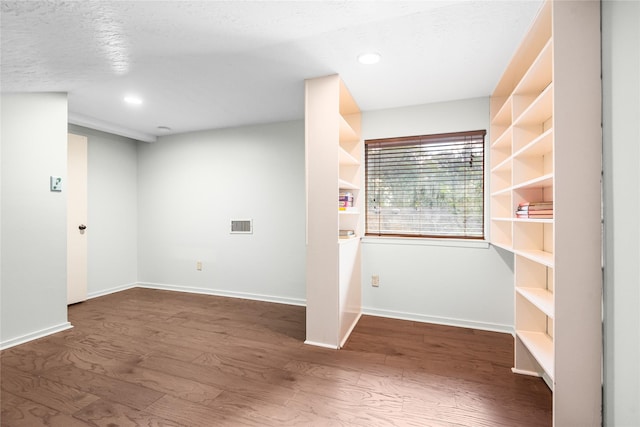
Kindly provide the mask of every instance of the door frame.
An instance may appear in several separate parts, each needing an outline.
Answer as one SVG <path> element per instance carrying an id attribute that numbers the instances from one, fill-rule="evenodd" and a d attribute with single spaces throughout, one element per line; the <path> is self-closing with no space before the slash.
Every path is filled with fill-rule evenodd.
<path id="1" fill-rule="evenodd" d="M 67 190 L 67 303 L 72 304 L 87 300 L 87 283 L 88 277 L 87 257 L 88 247 L 87 240 L 88 236 L 87 217 L 87 180 L 88 138 L 85 136 L 69 133 L 67 148 L 67 180 L 66 184 Z"/>

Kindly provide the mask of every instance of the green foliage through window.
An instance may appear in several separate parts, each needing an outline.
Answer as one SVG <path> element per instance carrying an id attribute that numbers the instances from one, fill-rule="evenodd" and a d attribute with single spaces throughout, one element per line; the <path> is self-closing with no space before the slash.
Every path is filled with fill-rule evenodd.
<path id="1" fill-rule="evenodd" d="M 467 132 L 374 140 L 367 140 L 365 146 L 366 176 L 366 235 L 383 235 L 483 239 L 484 235 L 484 144 L 485 130 Z"/>

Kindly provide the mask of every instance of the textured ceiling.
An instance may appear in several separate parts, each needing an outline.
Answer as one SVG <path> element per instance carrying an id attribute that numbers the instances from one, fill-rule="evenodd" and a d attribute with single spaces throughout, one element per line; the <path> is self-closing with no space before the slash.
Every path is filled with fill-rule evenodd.
<path id="1" fill-rule="evenodd" d="M 305 79 L 339 72 L 363 111 L 489 95 L 541 4 L 539 0 L 416 1 L 2 1 L 1 32 L 1 87 L 3 92 L 68 91 L 70 121 L 149 141 L 164 133 L 157 127 L 169 126 L 173 133 L 303 118 Z M 357 63 L 357 54 L 373 50 L 383 54 L 380 64 L 367 66 Z M 125 105 L 122 100 L 127 93 L 143 97 L 144 103 L 138 106 Z"/>

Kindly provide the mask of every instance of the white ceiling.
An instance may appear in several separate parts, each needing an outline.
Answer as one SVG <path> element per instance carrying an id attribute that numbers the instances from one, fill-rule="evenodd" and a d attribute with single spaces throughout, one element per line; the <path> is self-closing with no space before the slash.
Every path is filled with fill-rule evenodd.
<path id="1" fill-rule="evenodd" d="M 541 4 L 540 0 L 347 1 L 2 1 L 1 25 L 1 87 L 3 92 L 68 91 L 70 121 L 148 141 L 163 133 L 158 126 L 171 127 L 173 133 L 303 118 L 304 79 L 339 73 L 363 111 L 489 95 Z M 359 53 L 372 50 L 383 54 L 378 65 L 362 65 L 356 61 Z M 125 105 L 123 96 L 134 93 L 144 99 L 142 106 Z"/>

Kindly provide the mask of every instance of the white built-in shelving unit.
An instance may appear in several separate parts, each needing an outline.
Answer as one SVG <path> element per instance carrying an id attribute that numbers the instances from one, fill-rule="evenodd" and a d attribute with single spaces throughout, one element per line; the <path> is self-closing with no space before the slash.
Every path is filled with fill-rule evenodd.
<path id="1" fill-rule="evenodd" d="M 306 259 L 307 311 L 307 334 L 306 343 L 331 348 L 341 348 L 361 315 L 361 251 L 360 240 L 363 228 L 361 212 L 362 200 L 360 194 L 362 170 L 361 166 L 363 145 L 360 134 L 361 115 L 358 106 L 338 75 L 305 80 L 305 138 L 307 201 L 307 254 Z M 338 210 L 338 198 L 341 190 L 351 192 L 354 197 L 354 206 L 344 211 Z M 339 230 L 354 230 L 354 237 L 339 239 Z"/>
<path id="2" fill-rule="evenodd" d="M 491 101 L 490 219 L 492 244 L 514 254 L 515 341 L 514 372 L 542 376 L 553 391 L 554 426 L 584 426 L 601 425 L 601 354 L 602 350 L 601 313 L 602 266 L 601 261 L 601 123 L 599 2 L 587 1 L 546 1 L 494 91 Z M 520 202 L 553 201 L 553 219 L 516 218 L 515 212 Z"/>

